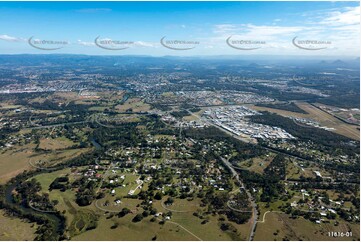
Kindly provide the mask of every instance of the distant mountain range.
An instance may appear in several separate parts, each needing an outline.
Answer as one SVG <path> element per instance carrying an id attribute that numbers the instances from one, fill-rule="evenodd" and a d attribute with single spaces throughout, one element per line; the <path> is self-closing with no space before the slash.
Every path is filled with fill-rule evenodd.
<path id="1" fill-rule="evenodd" d="M 308 66 L 317 65 L 333 67 L 340 67 L 359 68 L 360 58 L 350 57 L 345 58 L 335 57 L 321 57 L 299 56 L 244 56 L 198 56 L 190 57 L 170 56 L 156 57 L 140 55 L 104 56 L 79 55 L 65 54 L 19 54 L 17 55 L 0 55 L 0 65 L 8 64 L 33 65 L 42 65 L 46 63 L 51 64 L 74 65 L 84 65 L 111 66 L 122 64 L 146 64 L 159 65 L 180 63 L 200 63 L 204 64 L 208 63 L 213 64 L 234 64 L 242 66 L 247 66 L 251 68 L 264 68 L 264 65 L 275 64 L 273 65 L 289 66 L 293 65 L 300 66 Z"/>

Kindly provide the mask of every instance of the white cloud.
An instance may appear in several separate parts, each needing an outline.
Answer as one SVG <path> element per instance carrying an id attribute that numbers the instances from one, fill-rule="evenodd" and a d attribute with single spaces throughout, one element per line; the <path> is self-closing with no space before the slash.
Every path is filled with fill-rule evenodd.
<path id="1" fill-rule="evenodd" d="M 281 38 L 290 37 L 295 35 L 301 31 L 308 29 L 306 27 L 298 26 L 288 26 L 266 25 L 242 24 L 233 25 L 229 24 L 222 24 L 220 25 L 216 25 L 213 32 L 217 35 L 215 38 L 216 39 L 226 40 L 229 36 L 233 35 L 238 38 L 241 38 L 247 40 L 258 40 L 269 41 L 276 40 Z"/>
<path id="2" fill-rule="evenodd" d="M 298 26 L 273 26 L 265 25 L 259 26 L 250 24 L 245 27 L 247 27 L 245 31 L 246 35 L 251 37 L 255 37 L 259 36 L 267 38 L 271 38 L 273 39 L 278 37 L 279 36 L 283 36 L 292 34 L 293 35 L 305 29 L 304 27 Z"/>
<path id="3" fill-rule="evenodd" d="M 2 40 L 10 42 L 22 42 L 26 41 L 25 39 L 11 36 L 4 34 L 6 35 L 0 35 L 0 40 Z"/>
<path id="4" fill-rule="evenodd" d="M 80 45 L 87 46 L 95 46 L 95 43 L 93 42 L 87 42 L 85 41 L 79 40 L 76 42 Z"/>
<path id="5" fill-rule="evenodd" d="M 134 44 L 135 46 L 144 47 L 157 47 L 157 44 L 156 43 L 141 41 L 135 41 Z"/>
<path id="6" fill-rule="evenodd" d="M 323 20 L 319 23 L 323 24 L 335 26 L 340 25 L 347 25 L 360 24 L 360 6 L 356 6 L 358 7 L 350 7 L 337 11 L 332 11 L 327 14 L 328 16 Z"/>
<path id="7" fill-rule="evenodd" d="M 325 54 L 338 54 L 342 55 L 346 54 L 355 55 L 359 52 L 360 30 L 360 6 L 356 7 L 325 9 L 321 11 L 313 11 L 302 13 L 292 22 L 287 23 L 281 19 L 275 18 L 270 25 L 259 25 L 252 23 L 245 23 L 233 24 L 225 23 L 214 25 L 212 30 L 213 34 L 209 39 L 204 38 L 203 43 L 212 44 L 218 47 L 224 45 L 226 39 L 232 36 L 232 39 L 265 41 L 267 43 L 261 49 L 266 53 L 270 53 L 277 54 L 281 51 L 287 54 L 296 54 L 303 51 L 296 48 L 292 45 L 292 39 L 297 36 L 301 39 L 308 40 L 313 40 L 330 41 L 333 43 L 322 52 Z"/>
<path id="8" fill-rule="evenodd" d="M 225 33 L 232 32 L 236 30 L 237 30 L 237 25 L 231 24 L 219 24 L 214 26 L 215 29 L 212 31 L 216 34 L 220 34 Z"/>

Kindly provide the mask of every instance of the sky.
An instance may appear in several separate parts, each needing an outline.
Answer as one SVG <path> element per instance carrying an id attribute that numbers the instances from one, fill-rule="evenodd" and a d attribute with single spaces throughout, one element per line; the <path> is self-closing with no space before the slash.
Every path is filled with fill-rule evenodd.
<path id="1" fill-rule="evenodd" d="M 329 2 L 0 2 L 0 54 L 48 54 L 61 53 L 99 55 L 143 55 L 162 56 L 169 55 L 180 56 L 219 55 L 284 55 L 359 56 L 360 28 L 360 2 Z"/>

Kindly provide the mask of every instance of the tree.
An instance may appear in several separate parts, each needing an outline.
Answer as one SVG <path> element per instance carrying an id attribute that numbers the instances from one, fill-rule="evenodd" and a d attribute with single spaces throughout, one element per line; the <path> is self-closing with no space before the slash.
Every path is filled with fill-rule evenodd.
<path id="1" fill-rule="evenodd" d="M 143 215 L 141 214 L 137 214 L 133 219 L 132 221 L 135 222 L 139 222 L 143 219 Z"/>
<path id="2" fill-rule="evenodd" d="M 165 202 L 166 205 L 170 205 L 173 204 L 174 200 L 172 197 L 168 197 L 168 198 Z"/>
<path id="3" fill-rule="evenodd" d="M 156 200 L 161 200 L 163 196 L 162 193 L 158 192 L 157 192 L 154 197 Z"/>
<path id="4" fill-rule="evenodd" d="M 116 221 L 111 227 L 111 229 L 116 229 L 119 225 L 118 221 L 117 223 Z"/>
<path id="5" fill-rule="evenodd" d="M 147 211 L 143 211 L 142 216 L 144 217 L 148 217 L 149 216 L 149 212 Z"/>
<path id="6" fill-rule="evenodd" d="M 220 225 L 221 230 L 225 231 L 229 229 L 230 225 L 227 223 L 221 223 L 221 227 Z"/>
<path id="7" fill-rule="evenodd" d="M 151 208 L 150 210 L 150 214 L 153 215 L 155 215 L 157 213 L 157 209 L 155 208 Z"/>
<path id="8" fill-rule="evenodd" d="M 118 213 L 118 217 L 123 217 L 132 211 L 129 210 L 131 209 L 129 209 L 125 207 L 126 208 L 124 208 Z"/>

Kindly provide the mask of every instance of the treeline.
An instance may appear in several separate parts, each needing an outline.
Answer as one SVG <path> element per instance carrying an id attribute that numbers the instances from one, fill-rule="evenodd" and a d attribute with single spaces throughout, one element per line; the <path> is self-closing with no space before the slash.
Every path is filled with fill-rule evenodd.
<path id="1" fill-rule="evenodd" d="M 163 111 L 169 111 L 173 109 L 169 106 L 161 104 L 155 103 L 151 103 L 153 104 L 150 104 L 152 109 L 157 109 Z"/>
<path id="2" fill-rule="evenodd" d="M 166 124 L 160 120 L 159 116 L 155 115 L 148 115 L 144 121 L 143 122 L 147 128 L 147 129 L 151 135 L 175 135 L 179 134 L 179 131 Z"/>
<path id="3" fill-rule="evenodd" d="M 65 218 L 58 210 L 50 213 L 39 212 L 28 208 L 29 202 L 31 199 L 39 204 L 44 205 L 46 200 L 48 206 L 53 205 L 55 201 L 50 202 L 46 197 L 33 196 L 36 192 L 41 190 L 41 186 L 35 180 L 26 181 L 27 179 L 48 171 L 42 170 L 36 170 L 34 171 L 25 171 L 10 180 L 6 185 L 0 186 L 0 209 L 5 209 L 10 214 L 17 217 L 27 219 L 31 222 L 34 222 L 40 225 L 37 230 L 37 235 L 35 240 L 47 241 L 48 240 L 64 240 L 65 222 Z M 94 151 L 92 152 L 83 154 L 70 160 L 53 167 L 52 166 L 53 172 L 59 170 L 69 167 L 94 164 L 96 159 L 100 156 L 100 151 Z M 19 189 L 20 193 L 20 197 L 14 197 L 11 202 L 6 200 L 7 195 L 6 193 L 8 188 L 13 186 L 16 184 L 15 188 Z M 61 178 L 56 182 L 63 182 L 65 178 Z M 82 195 L 77 195 L 80 200 Z M 37 198 L 43 199 L 41 201 Z"/>
<path id="4" fill-rule="evenodd" d="M 355 184 L 343 183 L 342 182 L 338 183 L 326 182 L 322 182 L 322 181 L 310 178 L 304 178 L 297 181 L 297 185 L 294 183 L 291 188 L 294 190 L 306 189 L 315 189 L 330 190 L 334 190 L 341 191 L 347 194 L 357 194 L 360 188 L 359 184 Z"/>
<path id="5" fill-rule="evenodd" d="M 16 102 L 17 105 L 21 105 L 33 108 L 33 109 L 48 110 L 56 110 L 60 111 L 65 110 L 69 110 L 75 112 L 87 111 L 90 107 L 95 106 L 97 106 L 94 104 L 76 104 L 74 100 L 70 102 L 66 105 L 59 105 L 59 103 L 51 101 L 52 100 L 47 99 L 43 102 L 42 103 L 38 102 L 27 102 L 29 101 L 25 99 L 21 99 Z"/>
<path id="6" fill-rule="evenodd" d="M 247 187 L 252 188 L 257 188 L 262 190 L 260 197 L 260 202 L 270 202 L 278 200 L 283 198 L 284 186 L 280 181 L 285 180 L 286 170 L 286 161 L 284 155 L 277 155 L 268 166 L 264 171 L 264 174 L 260 174 L 246 170 L 241 170 L 240 175 Z"/>
<path id="7" fill-rule="evenodd" d="M 266 151 L 260 146 L 252 144 L 245 143 L 231 136 L 215 127 L 211 126 L 209 127 L 200 129 L 198 128 L 191 128 L 184 130 L 184 136 L 198 140 L 212 139 L 217 142 L 221 142 L 222 141 L 226 143 L 231 144 L 233 148 L 237 151 L 237 154 L 230 159 L 230 163 L 235 162 L 259 156 L 265 154 Z"/>
<path id="8" fill-rule="evenodd" d="M 216 141 L 222 141 L 225 139 L 229 139 L 230 137 L 229 135 L 224 132 L 220 131 L 218 128 L 211 126 L 210 127 L 204 128 L 203 129 L 193 128 L 185 129 L 184 131 L 184 135 L 190 138 L 197 139 L 213 139 Z"/>
<path id="9" fill-rule="evenodd" d="M 295 103 L 292 102 L 288 103 L 260 103 L 255 106 L 264 107 L 266 107 L 271 108 L 284 110 L 294 112 L 305 114 L 307 114 L 308 113 L 304 110 L 298 107 Z"/>
<path id="10" fill-rule="evenodd" d="M 170 113 L 170 114 L 176 118 L 182 118 L 186 116 L 190 116 L 191 115 L 188 111 L 184 110 L 179 110 L 181 111 L 174 111 Z"/>
<path id="11" fill-rule="evenodd" d="M 0 186 L 0 205 L 0 209 L 4 209 L 10 216 L 14 216 L 25 219 L 31 222 L 37 223 L 38 225 L 36 232 L 36 236 L 34 240 L 41 241 L 55 241 L 64 240 L 65 222 L 65 217 L 59 212 L 54 210 L 53 206 L 46 195 L 40 195 L 35 192 L 41 191 L 41 186 L 33 179 L 29 181 L 20 182 L 15 186 L 17 193 L 12 199 L 12 202 L 6 202 L 7 192 L 7 186 Z M 34 207 L 41 205 L 40 210 L 45 209 L 53 209 L 52 213 L 46 213 L 38 211 L 29 208 L 29 202 L 31 201 Z M 22 179 L 32 173 L 25 173 L 19 178 L 13 178 L 14 183 L 17 179 Z"/>
<path id="12" fill-rule="evenodd" d="M 51 183 L 49 187 L 49 191 L 51 191 L 55 189 L 57 189 L 63 192 L 69 188 L 69 177 L 65 176 L 66 177 L 58 177 Z"/>
<path id="13" fill-rule="evenodd" d="M 87 206 L 91 204 L 94 200 L 96 197 L 95 189 L 97 184 L 97 182 L 93 181 L 88 181 L 87 177 L 82 177 L 74 182 L 72 185 L 73 187 L 77 187 L 78 188 L 76 194 L 76 203 L 80 206 Z"/>
<path id="14" fill-rule="evenodd" d="M 215 193 L 213 189 L 212 189 L 207 192 L 202 200 L 204 204 L 208 205 L 208 212 L 211 213 L 225 214 L 227 216 L 228 220 L 234 222 L 238 224 L 243 224 L 247 222 L 251 217 L 253 213 L 245 212 L 238 212 L 229 208 L 227 204 L 229 201 L 230 195 L 227 193 Z M 244 193 L 244 196 L 242 200 L 245 202 L 244 207 L 244 211 L 250 210 L 247 198 Z"/>
<path id="15" fill-rule="evenodd" d="M 108 128 L 100 126 L 95 129 L 94 130 L 92 135 L 97 142 L 99 143 L 104 147 L 106 146 L 108 142 L 113 141 L 112 145 L 120 145 L 133 146 L 142 141 L 141 135 L 139 134 L 139 130 L 135 127 L 139 124 L 135 123 L 125 123 L 121 124 L 115 128 Z"/>
<path id="16" fill-rule="evenodd" d="M 0 146 L 5 146 L 5 139 L 6 139 L 10 136 L 8 135 L 16 132 L 18 132 L 21 130 L 18 128 L 10 127 L 10 124 L 7 125 L 2 127 L 0 135 Z"/>
<path id="17" fill-rule="evenodd" d="M 281 128 L 285 130 L 302 141 L 306 142 L 310 140 L 314 142 L 316 145 L 320 145 L 319 150 L 325 152 L 337 155 L 338 154 L 345 154 L 353 156 L 353 155 L 358 153 L 359 145 L 350 145 L 349 142 L 353 140 L 346 137 L 323 129 L 312 127 L 306 127 L 298 125 L 290 118 L 283 117 L 279 115 L 267 112 L 263 112 L 263 115 L 259 115 L 251 116 L 250 119 L 252 122 L 259 123 L 272 126 L 276 126 Z"/>
<path id="18" fill-rule="evenodd" d="M 270 163 L 264 170 L 264 174 L 268 175 L 266 176 L 271 176 L 276 178 L 278 180 L 284 180 L 286 176 L 286 161 L 284 155 L 278 154 Z"/>
<path id="19" fill-rule="evenodd" d="M 14 93 L 4 94 L 0 94 L 0 102 L 13 101 L 15 101 L 15 105 L 22 105 L 18 103 L 20 102 L 28 102 L 30 101 L 27 101 L 38 97 L 45 98 L 50 94 L 54 93 L 52 92 L 44 92 L 42 93 Z"/>

